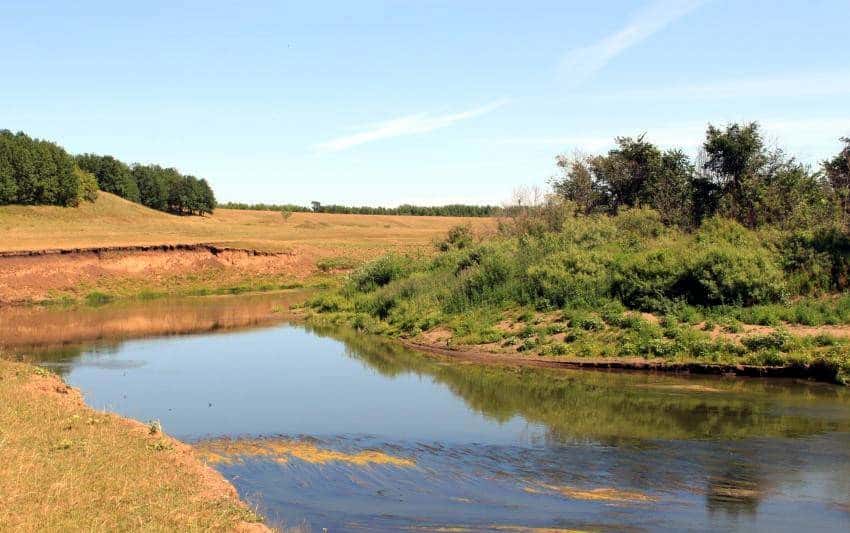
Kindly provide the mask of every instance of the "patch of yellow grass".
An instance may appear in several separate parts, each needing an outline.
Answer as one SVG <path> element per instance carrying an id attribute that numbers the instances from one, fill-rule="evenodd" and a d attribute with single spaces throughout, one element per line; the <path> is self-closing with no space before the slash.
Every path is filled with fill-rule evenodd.
<path id="1" fill-rule="evenodd" d="M 435 237 L 444 235 L 450 227 L 460 224 L 470 224 L 476 230 L 495 229 L 495 220 L 478 218 L 327 214 L 319 213 L 294 213 L 286 219 L 279 212 L 218 209 L 211 217 L 182 217 L 155 211 L 102 191 L 95 203 L 83 203 L 78 209 L 52 206 L 0 206 L 0 250 L 33 250 L 63 248 L 189 243 L 216 243 L 222 245 L 274 251 L 308 250 L 314 252 L 322 249 L 326 253 L 310 253 L 318 257 L 327 257 L 339 252 L 357 259 L 376 255 L 376 251 L 394 247 L 403 249 L 429 245 Z"/>
<path id="2" fill-rule="evenodd" d="M 28 365 L 0 360 L 0 512 L 0 531 L 101 531 L 105 530 L 200 531 L 266 530 L 254 513 L 239 500 L 233 487 L 213 470 L 197 461 L 188 446 L 159 433 L 153 434 L 142 424 L 91 409 L 84 404 L 78 392 L 62 383 L 55 375 Z"/>
<path id="3" fill-rule="evenodd" d="M 524 488 L 525 491 L 534 494 L 541 493 L 545 491 L 549 491 L 558 493 L 568 498 L 591 501 L 618 502 L 653 502 L 658 500 L 650 495 L 635 491 L 626 491 L 614 488 L 605 487 L 593 489 L 581 489 L 573 487 L 539 484 L 538 488 L 530 486 Z"/>
<path id="4" fill-rule="evenodd" d="M 280 463 L 287 463 L 292 457 L 309 463 L 322 465 L 333 462 L 345 463 L 360 467 L 374 465 L 389 465 L 399 467 L 415 467 L 415 462 L 410 459 L 393 456 L 377 450 L 365 450 L 354 453 L 347 453 L 325 448 L 321 448 L 310 442 L 305 441 L 275 438 L 261 439 L 224 439 L 204 440 L 194 445 L 195 452 L 208 464 L 230 464 L 241 461 L 248 457 L 259 457 L 268 458 Z"/>

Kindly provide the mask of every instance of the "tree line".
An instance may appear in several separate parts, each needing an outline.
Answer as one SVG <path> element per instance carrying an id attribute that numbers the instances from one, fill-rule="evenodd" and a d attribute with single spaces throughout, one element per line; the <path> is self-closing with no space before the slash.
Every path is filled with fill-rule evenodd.
<path id="1" fill-rule="evenodd" d="M 7 204 L 77 206 L 83 201 L 95 201 L 99 189 L 157 210 L 186 215 L 212 213 L 216 205 L 215 195 L 207 181 L 190 175 L 184 175 L 173 168 L 164 168 L 157 165 L 128 165 L 109 155 L 82 154 L 75 157 L 55 143 L 30 137 L 23 132 L 13 133 L 8 130 L 0 130 L 0 205 Z"/>
<path id="2" fill-rule="evenodd" d="M 80 168 L 94 175 L 101 190 L 112 193 L 131 201 L 142 204 L 150 208 L 175 214 L 186 215 L 212 213 L 217 204 L 214 193 L 206 180 L 189 175 L 184 175 L 173 168 L 164 168 L 158 165 L 128 165 L 109 155 L 84 154 L 76 156 L 76 161 Z"/>
<path id="3" fill-rule="evenodd" d="M 843 150 L 815 171 L 779 149 L 767 146 L 758 122 L 743 124 L 730 124 L 723 127 L 708 126 L 704 143 L 695 161 L 678 149 L 662 150 L 646 140 L 645 136 L 616 138 L 616 146 L 606 154 L 592 155 L 559 156 L 556 161 L 562 173 L 551 181 L 556 195 L 573 203 L 577 212 L 585 214 L 603 213 L 616 214 L 623 207 L 649 207 L 658 211 L 665 223 L 686 228 L 696 227 L 705 219 L 714 215 L 730 218 L 749 228 L 772 226 L 783 228 L 807 227 L 832 221 L 850 222 L 850 139 L 842 138 Z"/>
<path id="4" fill-rule="evenodd" d="M 349 206 L 333 204 L 322 204 L 315 200 L 310 206 L 304 206 L 292 204 L 251 204 L 231 202 L 221 204 L 220 207 L 229 209 L 250 210 L 264 210 L 288 212 L 306 212 L 344 214 L 382 215 L 431 216 L 464 217 L 490 217 L 502 214 L 502 208 L 497 206 L 480 205 L 453 204 L 441 206 L 418 206 L 407 204 L 394 207 Z"/>

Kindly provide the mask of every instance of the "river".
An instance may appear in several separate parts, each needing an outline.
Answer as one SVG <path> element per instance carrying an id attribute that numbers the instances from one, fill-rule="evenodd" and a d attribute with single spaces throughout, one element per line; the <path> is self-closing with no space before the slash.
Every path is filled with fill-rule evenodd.
<path id="1" fill-rule="evenodd" d="M 321 531 L 560 531 L 847 530 L 850 525 L 850 392 L 839 386 L 793 381 L 522 368 L 464 362 L 411 352 L 392 342 L 341 329 L 317 329 L 288 320 L 285 310 L 298 296 L 280 295 L 168 299 L 90 309 L 6 310 L 0 318 L 0 341 L 61 374 L 68 383 L 82 390 L 89 405 L 143 421 L 159 420 L 164 431 L 195 446 L 198 454 L 234 484 L 243 498 L 255 505 L 273 526 Z"/>

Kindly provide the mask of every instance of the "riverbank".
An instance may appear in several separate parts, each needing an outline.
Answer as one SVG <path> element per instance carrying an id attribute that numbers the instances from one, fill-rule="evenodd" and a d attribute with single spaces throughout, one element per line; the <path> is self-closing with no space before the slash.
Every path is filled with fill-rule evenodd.
<path id="1" fill-rule="evenodd" d="M 257 514 L 239 499 L 234 488 L 214 470 L 197 459 L 190 447 L 142 423 L 92 409 L 85 405 L 80 392 L 68 386 L 53 374 L 30 365 L 0 359 L 0 451 L 4 459 L 0 465 L 0 530 L 119 530 L 142 529 L 154 531 L 268 531 Z"/>
<path id="2" fill-rule="evenodd" d="M 600 335 L 591 341 L 592 332 L 578 331 L 586 337 L 578 341 L 568 324 L 560 324 L 540 312 L 526 327 L 502 320 L 503 336 L 489 342 L 469 342 L 469 335 L 458 335 L 445 325 L 412 335 L 399 334 L 374 323 L 369 324 L 370 332 L 390 339 L 409 349 L 465 362 L 528 367 L 709 375 L 729 377 L 788 378 L 812 380 L 848 386 L 848 339 L 850 335 L 850 327 L 829 327 L 819 336 L 813 333 L 813 328 L 790 327 L 786 328 L 748 327 L 752 334 L 715 332 L 715 342 L 728 345 L 739 352 L 710 360 L 679 354 L 664 356 L 621 356 L 613 338 L 623 332 L 609 331 L 606 339 Z M 747 353 L 746 343 L 752 344 L 757 341 L 799 345 L 793 357 L 777 357 L 777 364 L 764 363 L 757 353 Z M 306 309 L 299 317 L 316 327 L 328 326 L 363 327 L 362 319 L 342 313 L 316 313 Z M 654 315 L 644 314 L 638 322 L 642 328 L 660 321 Z M 576 342 L 581 349 L 591 342 L 595 351 L 580 352 L 573 349 Z M 791 335 L 788 330 L 804 330 L 808 335 Z M 694 332 L 703 333 L 698 327 Z"/>

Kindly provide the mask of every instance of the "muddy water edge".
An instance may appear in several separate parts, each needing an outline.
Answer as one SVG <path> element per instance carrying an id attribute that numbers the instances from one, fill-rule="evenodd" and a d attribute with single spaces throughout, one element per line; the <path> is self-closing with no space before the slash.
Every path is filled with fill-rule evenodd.
<path id="1" fill-rule="evenodd" d="M 73 310 L 24 308 L 0 311 L 0 340 L 7 348 L 55 371 L 83 392 L 89 405 L 143 421 L 158 420 L 166 432 L 194 446 L 198 457 L 218 470 L 277 527 L 305 525 L 319 531 L 469 530 L 520 531 L 539 529 L 603 531 L 739 529 L 781 531 L 808 529 L 846 530 L 850 523 L 850 395 L 845 387 L 788 380 L 736 379 L 530 368 L 461 362 L 402 348 L 397 344 L 346 330 L 317 329 L 290 322 L 287 309 L 302 296 L 298 292 L 217 298 L 166 299 Z"/>

